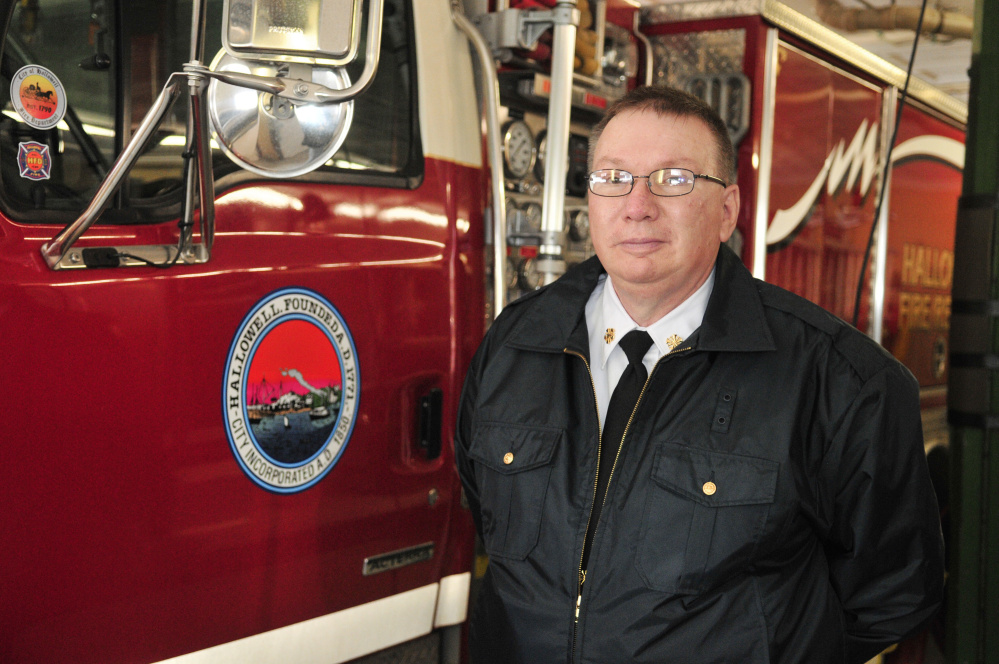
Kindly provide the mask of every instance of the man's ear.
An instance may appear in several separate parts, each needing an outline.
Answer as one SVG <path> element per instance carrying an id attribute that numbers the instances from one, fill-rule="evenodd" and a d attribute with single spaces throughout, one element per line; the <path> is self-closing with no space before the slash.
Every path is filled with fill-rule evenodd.
<path id="1" fill-rule="evenodd" d="M 723 195 L 723 215 L 722 222 L 720 226 L 720 241 L 725 243 L 735 230 L 740 208 L 740 194 L 738 185 L 732 184 L 725 188 Z"/>

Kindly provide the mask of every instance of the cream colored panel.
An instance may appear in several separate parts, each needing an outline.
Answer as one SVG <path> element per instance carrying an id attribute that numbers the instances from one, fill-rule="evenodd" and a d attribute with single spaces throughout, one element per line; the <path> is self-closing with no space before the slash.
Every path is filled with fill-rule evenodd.
<path id="1" fill-rule="evenodd" d="M 417 54 L 419 109 L 424 155 L 478 167 L 482 167 L 482 141 L 469 43 L 452 22 L 448 0 L 422 0 L 413 3 Z"/>
<path id="2" fill-rule="evenodd" d="M 277 662 L 284 664 L 312 664 L 319 662 L 334 664 L 345 662 L 430 633 L 432 629 L 438 595 L 438 583 L 426 586 L 295 624 L 161 662 L 161 664 L 271 664 Z"/>

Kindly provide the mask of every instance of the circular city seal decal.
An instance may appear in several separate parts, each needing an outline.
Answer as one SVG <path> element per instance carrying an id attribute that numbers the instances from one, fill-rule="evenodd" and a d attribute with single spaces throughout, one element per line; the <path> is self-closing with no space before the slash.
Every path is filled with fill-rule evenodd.
<path id="1" fill-rule="evenodd" d="M 227 358 L 223 402 L 227 435 L 234 455 L 247 475 L 261 487 L 279 493 L 295 493 L 316 484 L 337 462 L 351 436 L 357 413 L 360 386 L 356 351 L 347 325 L 334 307 L 320 295 L 307 289 L 291 288 L 271 293 L 255 305 L 237 329 Z"/>
<path id="2" fill-rule="evenodd" d="M 64 88 L 55 74 L 46 68 L 36 65 L 27 65 L 18 70 L 11 80 L 10 95 L 13 108 L 27 124 L 38 129 L 48 129 L 58 124 L 66 112 L 66 98 Z"/>

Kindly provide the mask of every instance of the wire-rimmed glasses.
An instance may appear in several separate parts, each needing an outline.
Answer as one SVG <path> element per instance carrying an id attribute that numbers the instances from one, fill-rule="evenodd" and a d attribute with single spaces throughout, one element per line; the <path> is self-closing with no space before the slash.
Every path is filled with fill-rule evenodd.
<path id="1" fill-rule="evenodd" d="M 689 169 L 677 168 L 663 168 L 653 172 L 646 176 L 639 176 L 620 169 L 602 169 L 591 172 L 588 176 L 588 184 L 590 192 L 598 196 L 609 197 L 625 196 L 632 192 L 636 179 L 646 179 L 648 188 L 653 195 L 664 197 L 682 196 L 692 192 L 697 179 L 705 179 L 725 187 L 729 186 L 724 180 L 710 175 L 696 174 Z"/>

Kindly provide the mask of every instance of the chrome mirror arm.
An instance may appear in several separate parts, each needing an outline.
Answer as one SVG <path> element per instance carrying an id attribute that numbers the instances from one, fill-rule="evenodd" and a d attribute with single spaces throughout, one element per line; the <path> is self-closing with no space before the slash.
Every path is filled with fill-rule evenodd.
<path id="1" fill-rule="evenodd" d="M 174 73 L 168 79 L 164 87 L 132 138 L 123 150 L 102 183 L 90 204 L 76 220 L 68 225 L 49 242 L 42 246 L 41 251 L 43 257 L 50 268 L 57 269 L 72 247 L 83 233 L 93 225 L 122 181 L 136 161 L 149 139 L 157 129 L 179 93 L 181 86 L 189 79 L 186 74 Z M 76 262 L 83 262 L 79 258 Z"/>
<path id="2" fill-rule="evenodd" d="M 205 28 L 207 24 L 207 1 L 195 0 L 192 4 L 191 65 L 184 68 L 188 76 L 189 106 L 185 155 L 186 162 L 185 201 L 181 232 L 177 247 L 179 257 L 187 259 L 193 258 L 194 248 L 192 241 L 193 228 L 194 192 L 197 183 L 199 196 L 201 237 L 205 261 L 209 260 L 214 239 L 215 218 L 214 211 L 214 178 L 210 137 L 209 118 L 206 107 L 208 82 L 203 76 L 204 46 Z M 191 167 L 191 158 L 195 158 L 195 168 Z"/>
<path id="3" fill-rule="evenodd" d="M 182 256 L 192 255 L 193 249 L 191 241 L 193 226 L 193 213 L 195 205 L 194 192 L 197 186 L 201 234 L 205 254 L 204 259 L 208 260 L 214 240 L 214 178 L 210 140 L 209 117 L 206 110 L 207 80 L 191 76 L 189 80 L 190 108 L 185 156 L 187 160 L 184 217 L 182 222 L 184 230 L 178 243 L 178 250 Z M 191 159 L 195 161 L 194 168 L 191 167 Z"/>
<path id="4" fill-rule="evenodd" d="M 317 94 L 319 102 L 324 103 L 342 102 L 353 98 L 367 89 L 373 80 L 378 69 L 382 31 L 384 0 L 371 0 L 365 50 L 365 63 L 361 74 L 353 84 L 342 90 L 326 89 Z"/>
<path id="5" fill-rule="evenodd" d="M 207 83 L 199 67 L 187 68 L 186 73 L 173 73 L 134 135 L 108 173 L 90 204 L 81 215 L 41 248 L 41 254 L 50 268 L 87 267 L 83 253 L 70 251 L 76 242 L 97 220 L 159 126 L 186 83 L 190 91 L 190 110 L 188 122 L 188 137 L 185 158 L 195 162 L 186 168 L 185 204 L 176 256 L 164 256 L 168 262 L 180 257 L 186 261 L 194 257 L 194 247 L 191 242 L 194 219 L 194 206 L 200 205 L 200 222 L 204 251 L 198 262 L 207 260 L 214 239 L 214 192 L 208 115 L 204 111 Z M 198 201 L 193 195 L 198 191 Z"/>
<path id="6" fill-rule="evenodd" d="M 384 0 L 372 0 L 371 13 L 369 17 L 365 53 L 365 65 L 359 78 L 345 89 L 333 89 L 314 82 L 293 78 L 264 76 L 232 71 L 212 71 L 202 67 L 202 74 L 225 83 L 264 92 L 298 103 L 339 103 L 354 98 L 366 89 L 373 80 L 377 71 L 380 52 Z M 267 60 L 266 54 L 261 54 L 261 60 Z M 192 63 L 186 67 L 193 67 L 197 63 Z"/>

